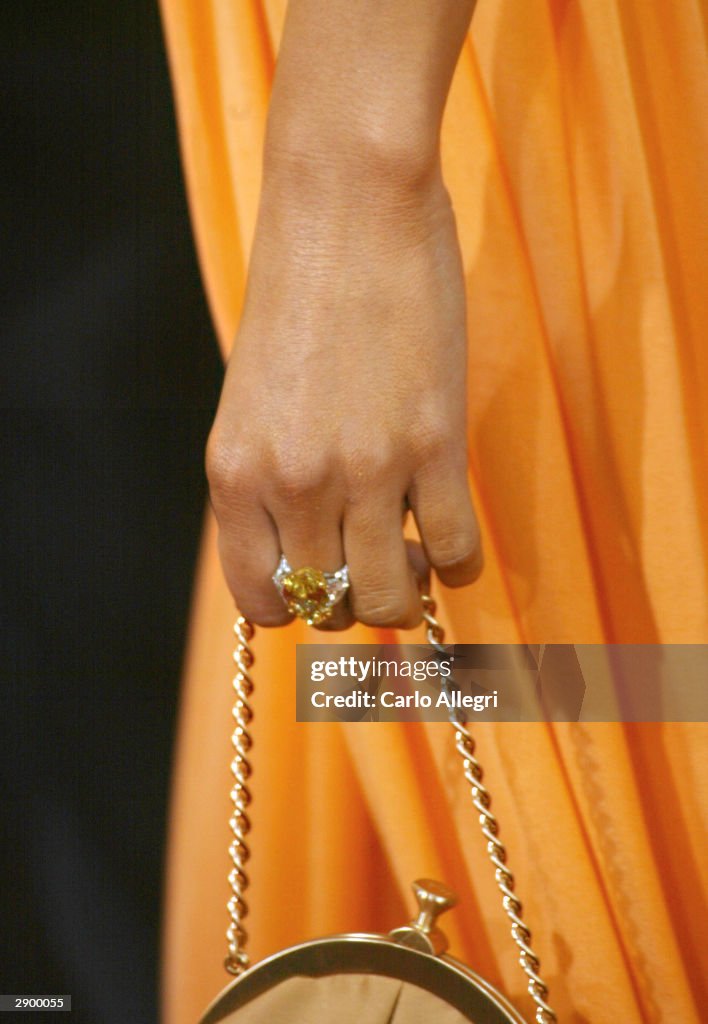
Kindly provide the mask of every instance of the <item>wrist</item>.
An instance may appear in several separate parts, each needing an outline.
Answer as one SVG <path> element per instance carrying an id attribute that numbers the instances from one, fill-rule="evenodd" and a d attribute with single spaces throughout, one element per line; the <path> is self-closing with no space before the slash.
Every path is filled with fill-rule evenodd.
<path id="1" fill-rule="evenodd" d="M 354 5 L 338 0 L 324 4 L 311 0 L 293 0 L 289 4 L 278 54 L 270 103 L 264 161 L 264 182 L 281 179 L 292 188 L 305 188 L 308 200 L 317 194 L 311 188 L 333 189 L 339 200 L 343 189 L 358 189 L 365 198 L 378 192 L 382 197 L 426 189 L 439 178 L 439 135 L 443 112 L 454 68 L 470 21 L 475 0 L 428 0 L 413 4 L 398 0 L 381 4 L 374 0 L 364 0 Z"/>
<path id="2" fill-rule="evenodd" d="M 440 172 L 439 132 L 425 120 L 399 119 L 397 123 L 384 111 L 371 107 L 364 111 L 339 115 L 335 110 L 297 110 L 274 103 L 270 111 L 264 153 L 264 182 L 276 180 L 294 190 L 354 190 L 363 194 L 370 190 L 384 190 L 392 195 L 418 192 L 427 189 Z"/>

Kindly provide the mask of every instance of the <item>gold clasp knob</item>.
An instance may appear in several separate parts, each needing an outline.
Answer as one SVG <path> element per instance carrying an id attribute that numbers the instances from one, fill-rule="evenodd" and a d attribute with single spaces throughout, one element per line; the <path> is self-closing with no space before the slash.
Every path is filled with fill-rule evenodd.
<path id="1" fill-rule="evenodd" d="M 444 952 L 448 945 L 445 935 L 437 926 L 437 920 L 440 915 L 457 904 L 458 900 L 457 895 L 441 883 L 430 879 L 418 879 L 411 885 L 418 904 L 418 917 L 409 924 L 390 932 L 390 938 L 400 944 L 438 956 Z"/>

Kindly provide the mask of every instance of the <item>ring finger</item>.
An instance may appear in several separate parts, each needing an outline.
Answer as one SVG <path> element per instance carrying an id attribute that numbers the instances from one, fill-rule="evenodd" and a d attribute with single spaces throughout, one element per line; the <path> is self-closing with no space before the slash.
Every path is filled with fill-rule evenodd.
<path id="1" fill-rule="evenodd" d="M 281 550 L 293 570 L 310 567 L 326 573 L 331 573 L 341 569 L 345 561 L 341 530 L 341 505 L 335 501 L 328 501 L 299 511 L 279 506 L 273 512 L 280 538 Z M 346 629 L 352 624 L 353 618 L 346 595 L 335 604 L 329 617 L 315 628 L 329 631 Z"/>

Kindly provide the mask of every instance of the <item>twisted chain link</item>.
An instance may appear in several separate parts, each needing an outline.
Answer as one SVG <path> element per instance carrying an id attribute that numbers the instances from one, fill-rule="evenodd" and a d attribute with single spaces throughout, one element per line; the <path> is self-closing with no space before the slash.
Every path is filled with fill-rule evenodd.
<path id="1" fill-rule="evenodd" d="M 456 748 L 462 760 L 465 778 L 470 785 L 473 805 L 478 812 L 481 830 L 487 842 L 487 853 L 494 867 L 496 883 L 502 895 L 502 905 L 511 923 L 511 935 L 519 950 L 519 962 L 528 979 L 528 991 L 536 1006 L 535 1019 L 538 1024 L 555 1024 L 558 1018 L 547 1002 L 548 988 L 540 976 L 540 960 L 531 947 L 531 932 L 522 917 L 522 905 L 515 892 L 515 879 L 507 865 L 507 855 L 505 847 L 498 837 L 499 828 L 497 820 L 491 810 L 491 797 L 483 782 L 483 770 L 476 756 L 476 744 L 465 721 L 459 717 L 457 710 L 453 708 L 450 715 L 450 724 L 454 727 Z M 435 616 L 436 606 L 432 598 L 426 595 L 422 597 L 423 605 L 423 616 L 427 626 L 427 639 L 439 652 L 449 658 L 449 652 L 443 648 L 444 630 Z"/>
<path id="2" fill-rule="evenodd" d="M 231 893 L 227 906 L 230 922 L 227 930 L 228 954 L 223 964 L 230 974 L 237 976 L 249 967 L 249 958 L 245 950 L 248 936 L 243 924 L 249 910 L 244 897 L 250 881 L 244 868 L 250 856 L 247 837 L 252 827 L 247 811 L 251 801 L 251 794 L 247 784 L 252 772 L 249 756 L 252 745 L 250 726 L 253 715 L 249 700 L 253 691 L 253 684 L 249 674 L 254 658 L 249 644 L 254 634 L 254 627 L 243 617 L 239 617 L 234 626 L 237 644 L 232 656 L 237 670 L 233 680 L 234 699 L 232 714 L 235 724 L 231 739 L 234 752 L 231 768 L 234 782 L 230 795 L 233 805 L 229 826 L 233 836 L 229 849 L 232 866 L 228 879 Z"/>
<path id="3" fill-rule="evenodd" d="M 234 837 L 228 849 L 233 866 L 228 879 L 232 894 L 227 904 L 230 921 L 227 931 L 228 951 L 224 964 L 230 974 L 239 975 L 249 967 L 249 959 L 245 949 L 248 936 L 243 924 L 249 910 L 244 898 L 249 882 L 245 867 L 250 855 L 247 839 L 251 826 L 247 811 L 251 801 L 251 794 L 247 784 L 251 774 L 249 755 L 252 745 L 250 726 L 253 715 L 249 701 L 253 691 L 253 684 L 249 673 L 254 660 L 250 645 L 254 632 L 253 625 L 240 616 L 234 627 L 237 643 L 233 656 L 237 671 L 233 680 L 235 698 L 232 711 L 235 725 L 231 740 L 235 752 L 231 767 L 234 783 L 231 793 L 233 809 L 229 824 Z M 556 1024 L 557 1016 L 547 1002 L 548 989 L 540 975 L 540 960 L 531 947 L 531 933 L 522 916 L 522 905 L 515 892 L 515 879 L 507 865 L 507 851 L 498 837 L 499 825 L 491 809 L 491 797 L 483 782 L 483 770 L 475 754 L 476 746 L 466 722 L 453 709 L 449 720 L 455 731 L 455 745 L 463 763 L 464 775 L 471 788 L 472 802 L 479 815 L 481 830 L 487 842 L 487 852 L 495 870 L 495 879 L 502 896 L 502 905 L 511 923 L 511 935 L 519 950 L 519 962 L 528 979 L 528 990 L 536 1006 L 535 1024 Z M 422 601 L 428 641 L 441 654 L 450 657 L 444 646 L 444 629 L 435 617 L 436 605 L 432 598 L 424 594 Z"/>

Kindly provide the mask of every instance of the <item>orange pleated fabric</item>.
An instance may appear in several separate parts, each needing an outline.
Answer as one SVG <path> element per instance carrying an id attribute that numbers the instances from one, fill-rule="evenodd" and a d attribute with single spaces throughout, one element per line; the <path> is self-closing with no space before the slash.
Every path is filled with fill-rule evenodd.
<path id="1" fill-rule="evenodd" d="M 705 10 L 697 0 L 480 0 L 451 90 L 443 131 L 444 171 L 458 217 L 469 304 L 470 480 L 483 532 L 487 568 L 473 588 L 438 595 L 449 637 L 459 642 L 708 642 L 708 289 L 704 276 L 708 249 L 708 73 Z M 581 1024 L 700 1024 L 708 1005 L 707 856 L 708 771 L 704 725 L 510 724 L 478 726 L 479 753 L 559 1020 Z M 445 725 L 306 725 L 294 723 L 294 643 L 314 636 L 300 623 L 257 636 L 250 949 L 255 958 L 292 942 L 340 930 L 389 930 L 410 912 L 409 882 L 422 874 L 441 878 L 459 892 L 463 906 L 448 918 L 453 951 L 498 985 L 529 1018 L 532 1012 L 470 799 Z M 259 193 L 261 152 L 270 86 L 286 0 L 162 0 L 195 237 L 216 330 L 227 353 L 238 321 Z M 164 1024 L 192 1024 L 226 980 L 223 970 L 229 802 L 230 664 L 234 610 L 217 565 L 214 524 L 208 516 L 196 588 L 174 774 L 167 878 L 164 959 Z M 342 639 L 372 641 L 378 636 L 359 627 Z"/>

